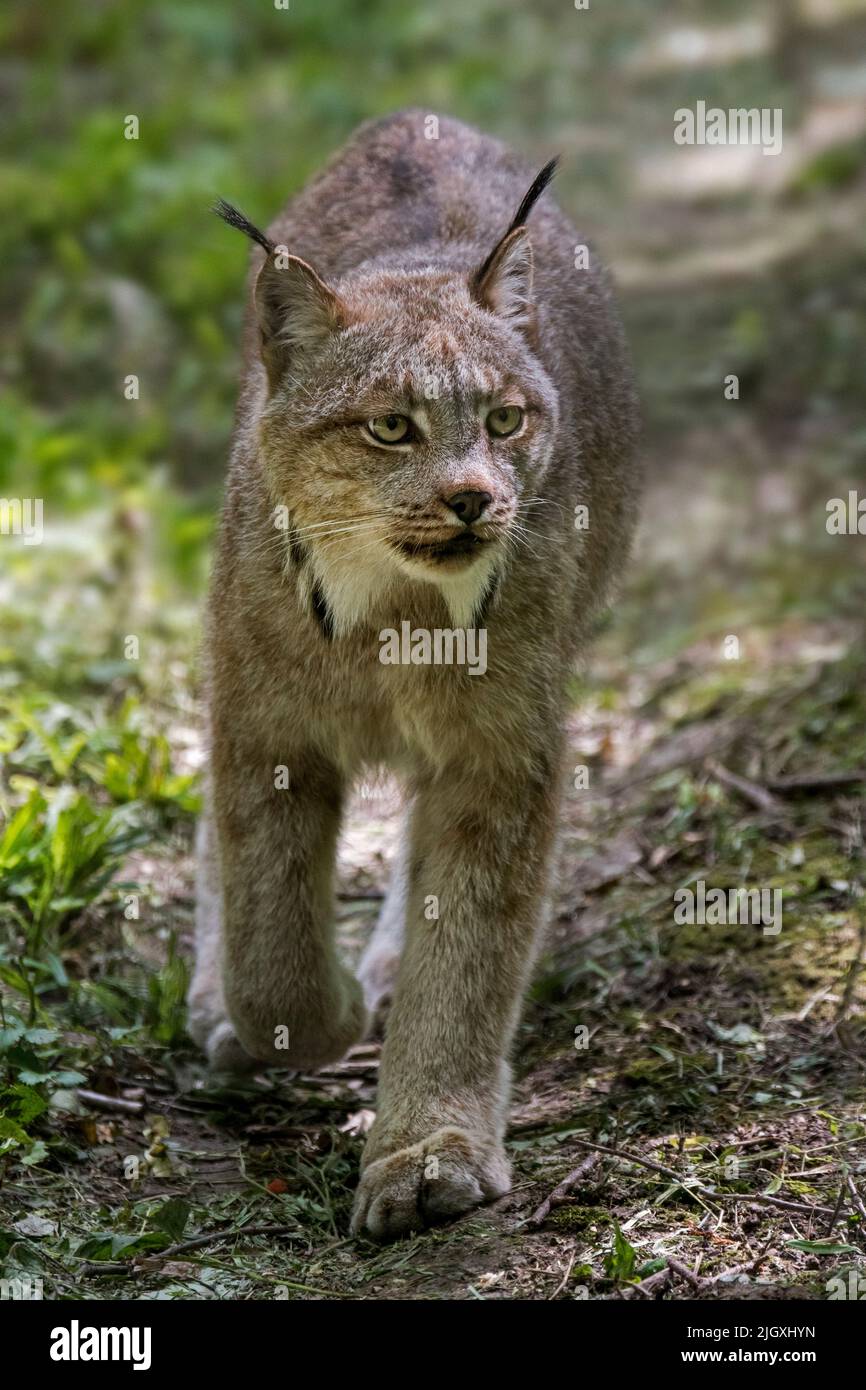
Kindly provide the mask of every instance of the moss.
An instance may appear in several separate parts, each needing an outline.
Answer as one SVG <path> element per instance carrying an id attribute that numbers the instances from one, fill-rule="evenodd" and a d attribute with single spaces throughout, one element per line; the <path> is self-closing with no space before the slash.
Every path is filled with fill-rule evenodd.
<path id="1" fill-rule="evenodd" d="M 593 1232 L 596 1227 L 608 1226 L 612 1225 L 612 1217 L 608 1211 L 600 1207 L 586 1207 L 575 1203 L 556 1208 L 549 1217 L 549 1225 L 559 1230 L 564 1230 L 574 1234 Z"/>

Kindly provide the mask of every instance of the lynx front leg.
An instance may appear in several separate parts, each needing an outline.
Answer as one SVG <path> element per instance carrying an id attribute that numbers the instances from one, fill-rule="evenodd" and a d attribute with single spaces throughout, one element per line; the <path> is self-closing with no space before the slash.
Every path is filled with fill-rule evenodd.
<path id="1" fill-rule="evenodd" d="M 338 1060 L 363 1033 L 365 1017 L 359 984 L 338 960 L 333 933 L 333 869 L 341 799 L 340 778 L 318 757 L 297 759 L 283 771 L 247 761 L 235 753 L 218 768 L 214 789 L 224 906 L 223 980 L 228 1014 L 241 1046 L 254 1057 L 275 1066 L 306 1070 Z"/>
<path id="2" fill-rule="evenodd" d="M 445 778 L 419 796 L 414 819 L 406 946 L 401 960 L 382 1060 L 377 1120 L 365 1149 L 352 1229 L 386 1240 L 456 1215 L 509 1189 L 510 1173 L 503 1146 L 510 1075 L 506 1059 L 529 974 L 545 897 L 558 794 L 555 774 L 541 780 L 446 783 Z"/>
<path id="3" fill-rule="evenodd" d="M 195 966 L 188 995 L 188 1028 L 191 1035 L 207 1056 L 212 1070 L 241 1073 L 255 1068 L 256 1062 L 241 1046 L 229 1021 L 223 986 L 222 952 L 223 948 L 222 901 L 214 831 L 208 794 L 207 807 L 198 824 L 196 838 L 197 877 Z"/>

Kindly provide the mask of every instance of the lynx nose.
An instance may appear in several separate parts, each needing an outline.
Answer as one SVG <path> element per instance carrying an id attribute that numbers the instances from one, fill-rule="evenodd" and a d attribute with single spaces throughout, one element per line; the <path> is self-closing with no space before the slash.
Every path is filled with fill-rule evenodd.
<path id="1" fill-rule="evenodd" d="M 482 491 L 467 490 L 457 492 L 443 499 L 448 507 L 466 524 L 470 525 L 479 519 L 485 509 L 492 500 L 492 496 L 488 492 Z"/>

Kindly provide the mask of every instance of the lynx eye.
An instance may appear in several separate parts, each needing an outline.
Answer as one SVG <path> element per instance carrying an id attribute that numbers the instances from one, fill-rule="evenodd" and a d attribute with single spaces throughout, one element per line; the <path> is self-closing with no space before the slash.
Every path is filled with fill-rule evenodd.
<path id="1" fill-rule="evenodd" d="M 367 425 L 367 429 L 374 438 L 380 442 L 387 444 L 395 444 L 408 441 L 411 436 L 411 422 L 406 416 L 398 414 L 388 414 L 371 419 Z"/>
<path id="2" fill-rule="evenodd" d="M 515 433 L 522 423 L 524 416 L 522 409 L 514 406 L 503 406 L 494 409 L 487 415 L 486 424 L 489 433 L 494 437 L 505 438 Z"/>

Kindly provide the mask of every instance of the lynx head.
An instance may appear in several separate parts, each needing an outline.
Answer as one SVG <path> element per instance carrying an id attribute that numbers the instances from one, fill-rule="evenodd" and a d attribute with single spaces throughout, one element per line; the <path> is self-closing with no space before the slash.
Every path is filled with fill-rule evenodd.
<path id="1" fill-rule="evenodd" d="M 289 543 L 295 559 L 301 558 L 337 632 L 363 620 L 378 597 L 398 595 L 407 582 L 438 585 L 456 625 L 469 625 L 520 533 L 519 504 L 536 492 L 548 465 L 557 421 L 557 395 L 536 354 L 531 247 L 525 221 L 556 168 L 553 160 L 535 179 L 506 233 L 481 264 L 464 271 L 420 255 L 405 256 L 397 268 L 372 261 L 328 285 L 310 265 L 269 240 L 226 203 L 216 206 L 221 216 L 256 240 L 267 253 L 254 290 L 268 392 L 261 420 L 260 442 L 274 503 L 290 515 Z"/>

